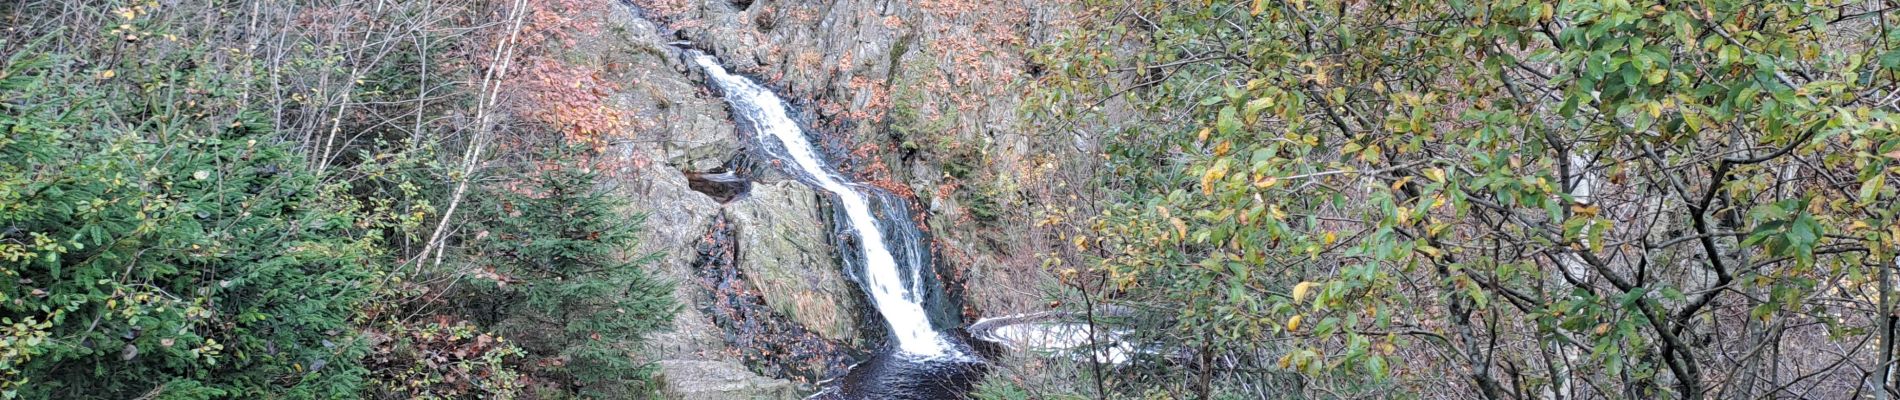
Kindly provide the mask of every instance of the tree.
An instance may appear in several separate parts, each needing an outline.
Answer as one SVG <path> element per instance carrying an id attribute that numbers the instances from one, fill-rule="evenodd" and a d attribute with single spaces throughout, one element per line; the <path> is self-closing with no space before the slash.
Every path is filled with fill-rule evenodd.
<path id="1" fill-rule="evenodd" d="M 96 72 L 79 69 L 77 60 L 28 50 L 14 54 L 0 66 L 0 226 L 0 334 L 0 398 L 122 399 L 149 396 L 164 398 L 258 397 L 352 398 L 363 372 L 349 319 L 367 291 L 377 238 L 351 230 L 358 216 L 332 198 L 252 113 L 209 113 L 237 91 L 207 78 L 218 71 L 174 67 Z"/>
<path id="2" fill-rule="evenodd" d="M 1547 398 L 1723 398 L 1892 391 L 1894 250 L 1900 243 L 1894 208 L 1900 151 L 1891 92 L 1900 65 L 1884 5 L 1859 3 L 1578 1 L 1561 3 L 1404 1 L 1376 3 L 1261 0 L 1237 4 L 1190 2 L 1095 3 L 1088 23 L 1039 58 L 1054 73 L 1038 82 L 1046 98 L 1030 107 L 1059 121 L 1099 117 L 1099 105 L 1112 99 L 1140 106 L 1141 116 L 1104 138 L 1111 168 L 1103 183 L 1125 196 L 1093 221 L 1093 236 L 1075 240 L 1105 285 L 1087 294 L 1154 313 L 1138 322 L 1157 328 L 1151 340 L 1191 351 L 1195 367 L 1120 377 L 1125 382 L 1165 381 L 1168 392 L 1265 394 L 1277 391 L 1397 391 L 1420 397 Z"/>
<path id="3" fill-rule="evenodd" d="M 554 375 L 564 378 L 564 389 L 589 397 L 623 397 L 644 389 L 639 385 L 650 380 L 650 368 L 634 356 L 642 335 L 668 325 L 676 307 L 669 285 L 650 276 L 643 268 L 651 257 L 629 258 L 623 255 L 634 244 L 641 218 L 621 215 L 622 202 L 597 185 L 598 173 L 574 163 L 574 150 L 565 149 L 550 153 L 548 161 L 536 163 L 518 183 L 488 187 L 479 207 L 490 219 L 472 243 L 473 261 L 492 269 L 494 288 L 479 294 L 477 320 L 515 338 L 532 358 L 538 358 Z"/>

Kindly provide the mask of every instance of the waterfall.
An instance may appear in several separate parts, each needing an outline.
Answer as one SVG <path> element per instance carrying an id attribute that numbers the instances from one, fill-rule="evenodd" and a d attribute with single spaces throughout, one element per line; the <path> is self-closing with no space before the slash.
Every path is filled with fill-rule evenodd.
<path id="1" fill-rule="evenodd" d="M 869 197 L 865 192 L 873 189 L 849 180 L 833 172 L 789 114 L 785 103 L 770 90 L 744 77 L 730 74 L 710 55 L 692 51 L 694 60 L 721 91 L 736 117 L 752 123 L 761 142 L 780 144 L 782 153 L 772 155 L 795 169 L 802 181 L 832 194 L 843 211 L 850 230 L 859 239 L 864 265 L 863 282 L 874 306 L 888 324 L 898 348 L 903 355 L 927 359 L 963 355 L 933 328 L 924 304 L 922 269 L 927 267 L 915 258 L 906 258 L 907 264 L 900 264 L 874 215 Z M 911 277 L 909 286 L 905 281 L 905 276 Z M 902 246 L 916 243 L 897 243 Z"/>

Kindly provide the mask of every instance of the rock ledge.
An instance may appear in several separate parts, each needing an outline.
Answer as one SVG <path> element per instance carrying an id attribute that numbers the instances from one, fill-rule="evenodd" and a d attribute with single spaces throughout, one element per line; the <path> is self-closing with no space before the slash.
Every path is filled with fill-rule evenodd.
<path id="1" fill-rule="evenodd" d="M 741 365 L 725 362 L 689 360 L 665 360 L 658 363 L 663 384 L 663 397 L 677 399 L 720 400 L 781 399 L 790 400 L 799 399 L 792 383 L 786 380 L 761 377 L 749 371 Z"/>

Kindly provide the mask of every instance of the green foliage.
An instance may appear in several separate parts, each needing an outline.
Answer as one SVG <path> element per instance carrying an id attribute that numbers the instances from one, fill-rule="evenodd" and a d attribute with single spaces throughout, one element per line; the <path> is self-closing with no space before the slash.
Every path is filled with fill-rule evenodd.
<path id="1" fill-rule="evenodd" d="M 651 278 L 643 268 L 651 258 L 627 259 L 624 252 L 634 247 L 640 219 L 622 214 L 622 202 L 597 185 L 598 174 L 573 162 L 572 153 L 556 153 L 551 161 L 536 164 L 521 181 L 505 186 L 489 187 L 478 207 L 493 220 L 472 244 L 475 258 L 491 269 L 497 286 L 482 295 L 479 307 L 487 308 L 480 316 L 516 338 L 531 356 L 551 366 L 551 372 L 567 378 L 567 389 L 589 398 L 626 397 L 650 391 L 650 367 L 636 357 L 637 345 L 645 334 L 669 325 L 677 304 L 671 297 L 671 284 Z"/>
<path id="2" fill-rule="evenodd" d="M 1781 343 L 1784 326 L 1813 324 L 1791 352 L 1849 363 L 1880 351 L 1862 340 L 1878 333 L 1890 288 L 1878 280 L 1900 246 L 1894 203 L 1900 136 L 1888 89 L 1897 83 L 1888 10 L 1804 2 L 1713 1 L 1693 3 L 1612 0 L 1559 2 L 1149 2 L 1090 6 L 1100 23 L 1082 26 L 1037 59 L 1054 71 L 1028 106 L 1036 116 L 1061 120 L 1102 120 L 1095 104 L 1124 94 L 1143 114 L 1107 140 L 1110 185 L 1125 197 L 1093 221 L 1096 251 L 1090 272 L 1107 283 L 1092 295 L 1148 311 L 1156 342 L 1235 357 L 1237 367 L 1151 377 L 1176 393 L 1219 392 L 1196 381 L 1235 388 L 1291 385 L 1335 391 L 1423 391 L 1456 381 L 1456 389 L 1487 398 L 1533 397 L 1547 389 L 1577 396 L 1660 398 L 1752 397 L 1783 383 L 1763 366 L 1777 361 L 1738 353 L 1766 342 Z M 1861 375 L 1850 367 L 1816 373 L 1816 379 L 1853 387 Z M 1276 378 L 1275 373 L 1299 372 L 1300 380 Z"/>
<path id="3" fill-rule="evenodd" d="M 239 95 L 213 71 L 168 63 L 82 68 L 79 60 L 29 51 L 14 54 L 0 70 L 0 200 L 0 324 L 5 324 L 0 393 L 6 398 L 223 398 L 236 397 L 349 398 L 360 387 L 362 349 L 347 324 L 373 275 L 378 238 L 351 231 L 357 215 L 336 203 L 254 114 L 217 112 Z M 200 53 L 187 49 L 157 55 L 187 59 Z"/>

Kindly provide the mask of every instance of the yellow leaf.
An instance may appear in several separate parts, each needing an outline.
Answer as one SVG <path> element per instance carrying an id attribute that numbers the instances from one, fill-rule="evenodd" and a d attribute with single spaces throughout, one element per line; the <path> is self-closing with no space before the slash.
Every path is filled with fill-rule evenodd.
<path id="1" fill-rule="evenodd" d="M 1337 241 L 1337 237 L 1335 232 L 1328 231 L 1324 234 L 1323 239 L 1323 245 L 1331 245 Z"/>
<path id="2" fill-rule="evenodd" d="M 117 75 L 115 70 L 107 69 L 109 70 L 102 71 L 99 75 L 101 79 L 108 79 L 112 78 Z"/>
<path id="3" fill-rule="evenodd" d="M 1406 176 L 1401 178 L 1396 181 L 1390 186 L 1392 191 L 1397 191 L 1407 183 L 1411 181 L 1413 177 L 1411 176 Z"/>
<path id="4" fill-rule="evenodd" d="M 1258 15 L 1263 12 L 1266 4 L 1266 0 L 1254 0 L 1251 10 L 1250 15 Z"/>
<path id="5" fill-rule="evenodd" d="M 1302 315 L 1296 315 L 1288 319 L 1286 326 L 1287 331 L 1297 331 L 1302 321 L 1303 317 Z"/>
<path id="6" fill-rule="evenodd" d="M 1424 171 L 1425 175 L 1434 182 L 1442 183 L 1446 182 L 1446 174 L 1444 170 L 1437 168 L 1429 168 Z"/>
<path id="7" fill-rule="evenodd" d="M 1277 176 L 1265 176 L 1261 179 L 1257 179 L 1253 184 L 1256 188 L 1263 189 L 1269 188 L 1275 185 L 1279 179 Z"/>
<path id="8" fill-rule="evenodd" d="M 1211 128 L 1204 128 L 1200 130 L 1197 136 L 1197 141 L 1204 142 L 1208 139 L 1210 134 L 1212 130 Z"/>
<path id="9" fill-rule="evenodd" d="M 1304 281 L 1295 285 L 1291 293 L 1294 304 L 1302 303 L 1303 299 L 1313 287 L 1320 285 L 1316 282 Z"/>
<path id="10" fill-rule="evenodd" d="M 1201 180 L 1201 184 L 1205 195 L 1212 195 L 1214 190 L 1214 183 L 1225 177 L 1227 172 L 1225 164 L 1223 163 L 1209 169 L 1204 175 Z"/>

